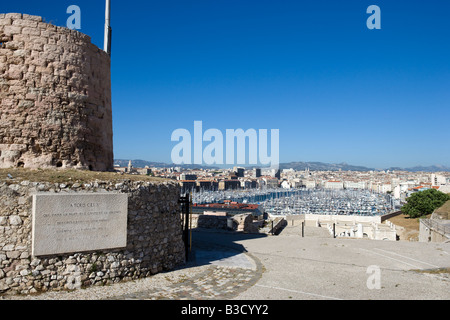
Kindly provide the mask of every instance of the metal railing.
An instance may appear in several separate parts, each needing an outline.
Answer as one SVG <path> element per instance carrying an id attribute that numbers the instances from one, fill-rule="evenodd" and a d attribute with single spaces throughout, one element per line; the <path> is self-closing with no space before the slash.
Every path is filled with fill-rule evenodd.
<path id="1" fill-rule="evenodd" d="M 450 224 L 448 220 L 428 219 L 421 219 L 421 221 L 425 226 L 434 231 L 438 232 L 447 237 L 450 238 Z"/>

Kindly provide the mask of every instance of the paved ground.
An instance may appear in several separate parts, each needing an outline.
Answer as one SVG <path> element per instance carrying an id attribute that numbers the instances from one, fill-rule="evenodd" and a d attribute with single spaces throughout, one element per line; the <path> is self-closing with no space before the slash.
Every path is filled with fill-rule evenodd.
<path id="1" fill-rule="evenodd" d="M 112 300 L 136 300 L 181 299 L 196 300 L 219 299 L 223 300 L 318 299 L 450 299 L 450 277 L 448 273 L 435 272 L 436 269 L 450 267 L 450 244 L 444 244 L 409 242 L 397 242 L 350 239 L 332 239 L 324 229 L 311 227 L 305 228 L 305 237 L 301 237 L 300 227 L 287 226 L 279 236 L 269 236 L 207 232 L 193 232 L 194 258 L 185 267 L 173 271 L 156 275 L 150 278 L 104 287 L 95 287 L 74 292 L 51 292 L 36 296 L 14 297 L 14 299 Z"/>
<path id="2" fill-rule="evenodd" d="M 298 236 L 297 228 L 288 228 L 279 236 L 256 240 L 252 239 L 241 242 L 250 253 L 261 261 L 265 271 L 257 284 L 237 296 L 237 299 L 372 299 L 450 299 L 450 278 L 448 273 L 429 273 L 429 269 L 450 268 L 450 244 L 381 241 L 357 239 L 336 239 L 319 235 L 302 238 Z M 310 227 L 309 232 L 316 231 Z"/>

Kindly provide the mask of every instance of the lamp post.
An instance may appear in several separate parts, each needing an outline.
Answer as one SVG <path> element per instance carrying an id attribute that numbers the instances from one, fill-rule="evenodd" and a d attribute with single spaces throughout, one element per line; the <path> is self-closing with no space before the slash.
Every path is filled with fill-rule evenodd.
<path id="1" fill-rule="evenodd" d="M 111 55 L 111 45 L 112 33 L 112 29 L 110 25 L 111 0 L 106 0 L 105 20 L 105 25 L 104 44 L 104 51 L 109 55 Z"/>

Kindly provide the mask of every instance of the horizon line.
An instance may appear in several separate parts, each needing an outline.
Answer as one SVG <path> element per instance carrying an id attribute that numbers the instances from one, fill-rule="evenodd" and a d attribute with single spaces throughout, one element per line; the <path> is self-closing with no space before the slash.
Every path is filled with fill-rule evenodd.
<path id="1" fill-rule="evenodd" d="M 288 162 L 280 162 L 279 165 L 282 165 L 298 163 L 313 164 L 315 163 L 327 165 L 345 165 L 347 166 L 364 168 L 370 171 L 396 170 L 403 171 L 401 170 L 407 171 L 407 169 L 422 168 L 427 168 L 434 167 L 444 169 L 446 169 L 442 171 L 449 171 L 450 167 L 446 165 L 438 164 L 427 165 L 419 164 L 405 167 L 401 166 L 377 167 L 369 167 L 362 165 L 350 164 L 346 162 L 332 163 L 320 161 L 292 161 Z M 160 161 L 156 161 L 140 159 L 136 159 L 114 158 L 114 162 L 119 161 L 141 161 L 159 164 L 166 166 L 174 167 L 181 166 L 185 166 L 218 168 L 223 169 L 235 167 L 245 167 L 260 168 L 271 168 L 268 166 L 257 164 L 224 164 L 220 165 L 196 164 L 193 163 L 189 164 L 177 164 Z M 349 170 L 352 171 L 359 171 L 357 170 Z"/>

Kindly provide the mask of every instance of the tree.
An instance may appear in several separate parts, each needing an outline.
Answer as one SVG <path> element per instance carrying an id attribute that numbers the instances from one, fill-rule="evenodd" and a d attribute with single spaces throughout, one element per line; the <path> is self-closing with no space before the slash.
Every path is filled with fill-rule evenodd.
<path id="1" fill-rule="evenodd" d="M 406 199 L 407 204 L 403 206 L 401 210 L 403 214 L 409 215 L 411 219 L 412 218 L 417 218 L 426 215 L 430 214 L 436 209 L 442 206 L 446 201 L 450 200 L 450 195 L 446 194 L 435 189 L 429 189 L 424 191 L 414 193 Z"/>

